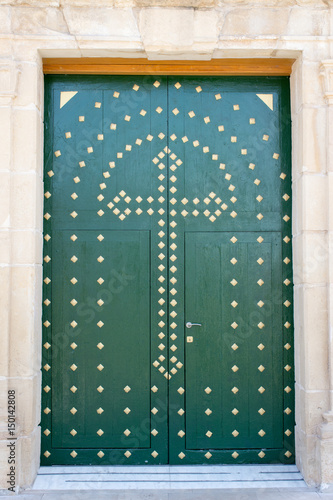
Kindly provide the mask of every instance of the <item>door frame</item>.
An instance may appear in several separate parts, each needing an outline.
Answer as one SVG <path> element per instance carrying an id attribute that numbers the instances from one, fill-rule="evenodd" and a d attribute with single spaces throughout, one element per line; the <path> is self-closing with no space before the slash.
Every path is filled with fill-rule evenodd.
<path id="1" fill-rule="evenodd" d="M 62 75 L 60 74 L 73 75 L 160 75 L 192 76 L 196 75 L 207 76 L 290 76 L 295 59 L 290 58 L 278 59 L 213 59 L 209 61 L 199 61 L 187 60 L 183 61 L 171 60 L 151 61 L 147 59 L 117 58 L 81 58 L 43 58 L 43 70 L 44 74 Z"/>
<path id="2" fill-rule="evenodd" d="M 294 59 L 276 59 L 272 60 L 260 59 L 234 59 L 222 60 L 216 59 L 213 63 L 209 61 L 150 61 L 142 59 L 87 58 L 75 59 L 67 58 L 69 59 L 43 59 L 44 74 L 58 75 L 64 74 L 75 75 L 168 75 L 191 76 L 197 75 L 204 76 L 290 76 Z"/>

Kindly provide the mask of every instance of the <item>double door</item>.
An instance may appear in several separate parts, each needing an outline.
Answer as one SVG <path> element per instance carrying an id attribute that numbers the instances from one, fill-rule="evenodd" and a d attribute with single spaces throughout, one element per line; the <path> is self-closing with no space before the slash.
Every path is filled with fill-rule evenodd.
<path id="1" fill-rule="evenodd" d="M 294 447 L 291 232 L 290 127 L 287 78 L 127 77 L 50 77 L 46 79 L 44 242 L 42 464 L 170 464 L 294 462 Z"/>

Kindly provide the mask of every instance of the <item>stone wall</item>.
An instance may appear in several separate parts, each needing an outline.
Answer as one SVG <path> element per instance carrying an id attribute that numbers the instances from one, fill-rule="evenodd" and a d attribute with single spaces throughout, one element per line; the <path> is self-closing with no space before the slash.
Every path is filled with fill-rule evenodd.
<path id="1" fill-rule="evenodd" d="M 0 330 L 0 487 L 6 488 L 7 458 L 7 388 L 16 389 L 18 434 L 17 447 L 17 486 L 26 487 L 32 484 L 39 465 L 40 382 L 43 188 L 42 178 L 43 112 L 43 57 L 136 57 L 153 59 L 208 60 L 215 58 L 295 58 L 291 79 L 293 160 L 293 236 L 295 291 L 296 437 L 297 464 L 309 484 L 333 483 L 333 343 L 332 321 L 333 301 L 333 51 L 333 1 L 326 0 L 136 0 L 0 0 Z"/>

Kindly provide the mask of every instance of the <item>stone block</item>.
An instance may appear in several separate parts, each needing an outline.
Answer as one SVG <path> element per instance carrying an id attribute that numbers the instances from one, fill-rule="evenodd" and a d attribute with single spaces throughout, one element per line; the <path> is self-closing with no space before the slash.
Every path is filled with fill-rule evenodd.
<path id="1" fill-rule="evenodd" d="M 217 32 L 218 16 L 215 10 L 210 10 L 204 11 L 189 9 L 173 9 L 167 8 L 162 10 L 149 8 L 141 10 L 139 17 L 139 26 L 143 44 L 146 52 L 149 58 L 155 59 L 159 57 L 168 55 L 174 57 L 181 54 L 184 59 L 190 59 L 191 52 L 196 60 L 195 54 L 200 54 L 200 58 L 205 58 L 209 53 L 210 57 L 217 44 Z"/>
<path id="2" fill-rule="evenodd" d="M 0 8 L 0 33 L 3 34 L 7 34 L 11 33 L 11 10 L 9 6 L 2 5 Z"/>
<path id="3" fill-rule="evenodd" d="M 12 30 L 14 34 L 23 35 L 29 35 L 33 34 L 54 36 L 56 34 L 59 36 L 64 35 L 64 36 L 68 35 L 68 28 L 62 12 L 60 9 L 49 7 L 43 8 L 33 7 L 17 6 L 12 11 L 11 17 L 12 23 Z"/>
<path id="4" fill-rule="evenodd" d="M 42 233 L 37 231 L 29 230 L 21 230 L 19 231 L 11 231 L 11 261 L 14 265 L 21 264 L 28 264 L 33 265 L 37 264 L 41 265 L 43 260 L 42 256 L 43 240 Z"/>
<path id="5" fill-rule="evenodd" d="M 328 338 L 328 309 L 327 286 L 297 286 L 295 289 L 295 311 L 297 311 L 298 323 L 295 333 L 295 343 L 297 343 L 297 349 L 295 355 L 295 364 L 297 365 L 299 376 L 297 380 L 298 384 L 306 391 L 310 391 L 327 392 L 329 388 L 329 381 Z"/>
<path id="6" fill-rule="evenodd" d="M 16 410 L 17 419 L 16 421 L 17 427 L 20 436 L 30 435 L 39 424 L 40 420 L 41 379 L 41 373 L 39 370 L 33 377 L 27 378 L 11 378 L 5 381 L 0 381 L 0 386 L 5 385 L 5 391 L 10 390 L 15 390 Z"/>
<path id="7" fill-rule="evenodd" d="M 42 230 L 42 215 L 43 193 L 42 189 L 43 185 L 39 176 L 35 173 L 14 173 L 12 177 L 11 206 L 11 224 L 14 229 L 33 229 Z"/>
<path id="8" fill-rule="evenodd" d="M 80 8 L 71 6 L 64 6 L 63 10 L 65 19 L 69 29 L 70 33 L 76 36 L 87 36 L 91 37 L 94 35 L 100 37 L 106 36 L 109 40 L 128 40 L 135 41 L 140 40 L 140 35 L 137 26 L 136 20 L 132 9 L 115 9 L 104 7 L 97 8 L 93 7 Z"/>
<path id="9" fill-rule="evenodd" d="M 317 434 L 320 426 L 323 420 L 323 415 L 327 410 L 329 406 L 329 397 L 327 391 L 312 391 L 310 392 L 304 391 L 297 383 L 295 388 L 296 404 L 298 419 L 297 423 L 304 432 L 308 435 Z"/>
<path id="10" fill-rule="evenodd" d="M 17 95 L 14 101 L 14 106 L 28 106 L 32 109 L 34 105 L 38 110 L 42 110 L 43 106 L 43 99 L 44 95 L 43 90 L 43 73 L 41 65 L 37 63 L 27 63 L 23 62 L 18 65 L 19 71 L 17 89 Z"/>
<path id="11" fill-rule="evenodd" d="M 330 32 L 330 21 L 329 17 L 330 13 L 328 8 L 304 8 L 304 6 L 293 6 L 290 11 L 288 23 L 285 29 L 285 34 L 295 36 L 297 35 L 302 36 L 327 36 Z"/>
<path id="12" fill-rule="evenodd" d="M 0 359 L 0 377 L 8 376 L 9 372 L 8 370 L 9 362 L 9 318 L 10 296 L 10 268 L 8 267 L 0 266 L 0 323 L 1 327 L 0 344 L 0 350 L 1 354 Z"/>
<path id="13" fill-rule="evenodd" d="M 253 6 L 250 8 L 239 7 L 233 9 L 226 13 L 222 12 L 222 16 L 224 19 L 220 33 L 220 38 L 226 35 L 231 36 L 256 36 L 275 35 L 279 36 L 283 33 L 285 33 L 288 22 L 289 13 L 289 9 L 285 8 L 262 8 L 257 6 Z"/>
<path id="14" fill-rule="evenodd" d="M 320 75 L 320 62 L 311 62 L 306 60 L 302 62 L 301 75 L 301 99 L 304 106 L 308 105 L 319 106 L 325 106 L 326 104 L 323 93 L 322 83 Z"/>
<path id="15" fill-rule="evenodd" d="M 15 109 L 12 116 L 13 120 L 13 171 L 20 172 L 37 171 L 40 176 L 42 169 L 41 161 L 42 143 L 42 121 L 39 110 L 33 107 L 32 109 Z"/>
<path id="16" fill-rule="evenodd" d="M 333 415 L 332 411 L 324 415 L 324 421 L 322 424 L 319 435 L 320 435 L 319 449 L 320 451 L 321 473 L 321 486 L 323 490 L 327 489 L 330 485 L 332 490 L 333 476 Z"/>
<path id="17" fill-rule="evenodd" d="M 39 468 L 40 460 L 40 427 L 36 427 L 32 433 L 26 437 L 19 438 L 19 453 L 20 475 L 19 480 L 21 488 L 27 488 L 31 487 L 36 477 Z"/>
<path id="18" fill-rule="evenodd" d="M 7 171 L 10 169 L 11 153 L 11 149 L 12 145 L 11 140 L 11 134 L 12 124 L 11 120 L 12 116 L 12 111 L 10 106 L 0 107 L 0 135 L 1 139 L 0 158 L 0 171 Z"/>
<path id="19" fill-rule="evenodd" d="M 322 285 L 326 285 L 328 278 L 328 265 L 331 250 L 328 245 L 327 234 L 323 232 L 304 232 L 296 235 L 293 239 L 293 264 L 294 282 L 296 285 L 301 284 L 307 284 L 312 285 L 317 284 Z"/>
<path id="20" fill-rule="evenodd" d="M 327 111 L 325 107 L 322 107 L 302 107 L 296 117 L 292 124 L 293 132 L 292 136 L 294 141 L 293 152 L 294 170 L 296 174 L 304 172 L 315 173 L 326 173 L 327 145 Z"/>
<path id="21" fill-rule="evenodd" d="M 308 435 L 303 431 L 301 429 L 299 425 L 296 425 L 295 432 L 296 460 L 296 464 L 309 486 L 317 486 L 320 482 L 320 463 L 318 459 L 318 437 L 314 435 Z"/>
<path id="22" fill-rule="evenodd" d="M 11 241 L 10 234 L 9 230 L 5 229 L 1 230 L 0 231 L 0 262 L 2 265 L 5 264 L 9 264 L 11 259 Z"/>
<path id="23" fill-rule="evenodd" d="M 7 171 L 8 172 L 0 172 L 0 229 L 4 230 L 9 229 L 11 224 L 10 201 L 11 178 L 11 174 Z"/>
<path id="24" fill-rule="evenodd" d="M 322 174 L 302 174 L 293 185 L 293 194 L 294 198 L 293 202 L 294 213 L 297 213 L 297 225 L 295 226 L 296 234 L 302 231 L 324 231 L 328 229 L 328 220 L 327 207 L 328 193 L 327 176 Z"/>
<path id="25" fill-rule="evenodd" d="M 11 298 L 10 321 L 11 330 L 10 345 L 10 377 L 32 377 L 40 368 L 40 355 L 41 345 L 39 332 L 41 328 L 41 316 L 39 319 L 35 317 L 35 288 L 39 273 L 34 266 L 26 266 L 22 267 L 12 267 L 11 277 L 12 281 L 11 286 Z"/>

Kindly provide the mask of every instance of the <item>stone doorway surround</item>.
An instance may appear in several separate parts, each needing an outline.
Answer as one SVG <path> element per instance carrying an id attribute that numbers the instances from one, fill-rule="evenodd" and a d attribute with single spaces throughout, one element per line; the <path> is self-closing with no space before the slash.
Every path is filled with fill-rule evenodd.
<path id="1" fill-rule="evenodd" d="M 209 60 L 219 58 L 295 58 L 291 76 L 293 179 L 293 238 L 295 290 L 296 452 L 297 465 L 306 481 L 312 485 L 333 483 L 333 273 L 333 5 L 332 0 L 252 0 L 100 0 L 96 6 L 88 0 L 0 0 L 0 126 L 1 134 L 0 163 L 0 395 L 0 487 L 7 489 L 8 462 L 7 389 L 16 390 L 16 487 L 30 487 L 39 467 L 40 441 L 40 394 L 43 188 L 43 58 L 113 57 L 184 60 Z"/>

